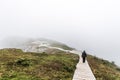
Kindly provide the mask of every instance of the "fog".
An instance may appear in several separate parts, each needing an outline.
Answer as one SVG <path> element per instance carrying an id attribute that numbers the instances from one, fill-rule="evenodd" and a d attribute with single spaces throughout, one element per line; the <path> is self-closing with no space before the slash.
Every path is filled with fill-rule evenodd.
<path id="1" fill-rule="evenodd" d="M 120 8 L 120 1 L 118 0 L 0 0 L 0 41 L 4 40 L 4 38 L 13 37 L 20 37 L 41 38 L 46 38 L 62 42 L 66 44 L 79 50 L 85 50 L 90 54 L 106 59 L 110 61 L 115 61 L 116 64 L 120 66 L 120 61 L 119 63 L 120 57 L 120 22 Z"/>

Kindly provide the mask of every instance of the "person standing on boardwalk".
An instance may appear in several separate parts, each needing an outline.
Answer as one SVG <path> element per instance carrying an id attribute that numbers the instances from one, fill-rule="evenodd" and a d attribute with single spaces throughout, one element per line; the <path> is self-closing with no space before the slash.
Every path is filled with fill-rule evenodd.
<path id="1" fill-rule="evenodd" d="M 85 63 L 85 62 L 87 55 L 85 51 L 83 51 L 82 54 L 83 63 Z"/>

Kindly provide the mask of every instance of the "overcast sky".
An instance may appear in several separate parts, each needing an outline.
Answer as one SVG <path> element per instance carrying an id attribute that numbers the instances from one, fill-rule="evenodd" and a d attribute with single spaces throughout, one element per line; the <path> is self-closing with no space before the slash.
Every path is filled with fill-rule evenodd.
<path id="1" fill-rule="evenodd" d="M 50 39 L 56 40 L 67 44 L 80 50 L 86 50 L 90 53 L 103 58 L 108 59 L 111 61 L 116 61 L 116 63 L 120 65 L 120 33 L 120 1 L 118 0 L 0 0 L 0 36 L 1 36 L 0 40 L 6 37 L 14 36 L 27 37 L 36 37 L 34 38 L 44 37 Z"/>

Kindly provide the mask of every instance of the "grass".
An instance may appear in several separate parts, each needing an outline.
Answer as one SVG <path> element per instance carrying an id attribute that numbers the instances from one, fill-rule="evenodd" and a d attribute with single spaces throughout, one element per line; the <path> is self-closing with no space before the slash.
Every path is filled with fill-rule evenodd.
<path id="1" fill-rule="evenodd" d="M 109 61 L 98 58 L 99 57 L 89 55 L 87 59 L 88 59 L 89 65 L 90 65 L 95 76 L 97 80 L 120 80 L 120 68 L 115 65 L 114 62 L 109 62 Z"/>
<path id="2" fill-rule="evenodd" d="M 78 55 L 62 52 L 64 51 L 54 50 L 49 51 L 46 53 L 41 53 L 23 52 L 22 50 L 18 49 L 1 49 L 0 52 L 0 80 L 72 80 L 73 75 L 76 67 L 75 67 L 78 62 L 79 59 Z M 96 80 L 120 80 L 120 68 L 116 66 L 114 62 L 110 62 L 106 60 L 101 59 L 95 56 L 88 55 L 87 60 L 88 58 L 88 62 L 96 78 Z"/>
<path id="3" fill-rule="evenodd" d="M 1 49 L 0 52 L 0 80 L 72 80 L 73 74 L 76 67 L 75 67 L 79 59 L 78 55 L 62 52 L 56 52 L 55 54 L 47 53 L 39 53 L 23 52 L 22 50 L 18 49 Z"/>
<path id="4" fill-rule="evenodd" d="M 54 47 L 58 47 L 66 50 L 73 50 L 73 48 L 69 47 L 66 45 L 61 43 L 61 44 L 54 43 L 50 46 Z"/>

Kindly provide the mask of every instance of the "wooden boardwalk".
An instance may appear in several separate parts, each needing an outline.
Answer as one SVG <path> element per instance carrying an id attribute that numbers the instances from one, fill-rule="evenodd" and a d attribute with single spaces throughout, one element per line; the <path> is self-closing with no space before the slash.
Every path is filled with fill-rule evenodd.
<path id="1" fill-rule="evenodd" d="M 76 65 L 76 69 L 74 73 L 73 80 L 96 80 L 95 77 L 92 72 L 90 67 L 89 66 L 87 61 L 84 63 L 82 63 L 81 53 L 79 52 L 74 52 L 79 55 L 80 58 L 78 64 Z"/>

